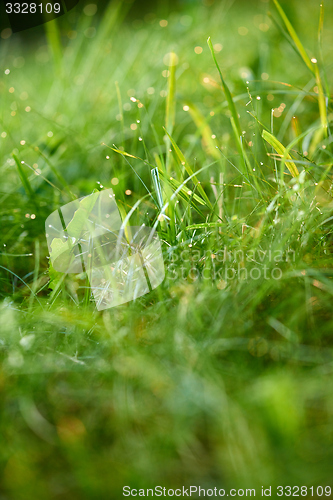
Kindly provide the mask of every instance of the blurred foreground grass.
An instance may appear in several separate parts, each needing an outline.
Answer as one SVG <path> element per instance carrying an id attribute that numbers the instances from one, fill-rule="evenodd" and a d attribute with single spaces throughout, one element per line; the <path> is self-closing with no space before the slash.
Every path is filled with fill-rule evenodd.
<path id="1" fill-rule="evenodd" d="M 274 2 L 195 2 L 168 13 L 157 10 L 134 18 L 127 3 L 113 2 L 98 20 L 95 5 L 85 3 L 55 25 L 52 21 L 28 40 L 17 35 L 1 40 L 0 121 L 1 180 L 0 429 L 0 499 L 91 499 L 122 498 L 122 486 L 140 487 L 198 485 L 203 487 L 240 488 L 285 485 L 323 486 L 332 484 L 333 437 L 332 330 L 332 148 L 331 53 L 333 44 L 332 5 L 325 5 L 324 30 L 319 19 L 319 4 L 293 1 L 279 10 Z M 83 196 L 103 187 L 113 187 L 123 218 L 135 206 L 129 222 L 157 227 L 163 244 L 167 275 L 164 283 L 150 294 L 116 308 L 97 313 L 93 303 L 84 303 L 84 276 L 62 276 L 49 269 L 43 223 L 48 215 L 75 196 Z M 209 36 L 223 76 L 224 92 L 206 40 Z M 285 11 L 300 39 L 296 38 L 284 16 Z"/>

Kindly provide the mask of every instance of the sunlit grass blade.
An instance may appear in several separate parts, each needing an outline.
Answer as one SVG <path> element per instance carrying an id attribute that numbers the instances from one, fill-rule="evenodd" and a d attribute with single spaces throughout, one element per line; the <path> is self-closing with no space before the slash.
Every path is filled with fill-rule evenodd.
<path id="1" fill-rule="evenodd" d="M 130 154 L 126 152 L 113 147 L 110 147 L 113 151 L 118 153 L 124 156 L 140 160 L 140 161 L 144 161 L 143 159 L 134 155 Z"/>
<path id="2" fill-rule="evenodd" d="M 278 11 L 281 17 L 284 22 L 287 29 L 299 52 L 302 57 L 302 58 L 306 65 L 312 73 L 314 73 L 314 69 L 310 59 L 307 53 L 296 32 L 278 1 L 279 0 L 273 0 Z"/>
<path id="3" fill-rule="evenodd" d="M 327 114 L 326 99 L 324 93 L 320 75 L 318 64 L 315 64 L 315 70 L 316 82 L 318 90 L 318 100 L 320 116 L 322 126 L 323 130 L 323 135 L 326 136 L 327 134 L 328 123 Z"/>
<path id="4" fill-rule="evenodd" d="M 291 156 L 290 156 L 288 152 L 286 155 L 286 149 L 276 138 L 276 137 L 265 130 L 263 130 L 262 135 L 263 139 L 270 144 L 281 157 L 285 157 L 287 160 L 292 160 Z M 289 171 L 293 177 L 297 177 L 299 174 L 298 170 L 294 162 L 292 161 L 287 161 L 286 165 Z"/>
<path id="5" fill-rule="evenodd" d="M 199 110 L 192 102 L 185 101 L 189 108 L 189 112 L 192 118 L 198 129 L 198 132 L 202 137 L 203 144 L 204 148 L 208 154 L 217 159 L 220 159 L 220 155 L 216 147 L 216 144 L 213 138 L 213 133 L 205 118 Z"/>
<path id="6" fill-rule="evenodd" d="M 165 125 L 168 134 L 172 135 L 175 121 L 176 105 L 176 99 L 175 95 L 176 89 L 176 68 L 178 59 L 177 55 L 173 51 L 169 55 L 169 68 L 168 85 L 166 102 Z M 172 171 L 171 170 L 171 159 L 172 157 L 170 153 L 170 143 L 169 138 L 166 142 L 167 153 L 166 156 L 166 167 L 168 172 Z"/>
<path id="7" fill-rule="evenodd" d="M 189 225 L 186 229 L 190 230 L 191 229 L 203 229 L 221 227 L 222 227 L 227 225 L 225 223 L 217 222 L 211 222 L 207 223 L 201 223 Z"/>
<path id="8" fill-rule="evenodd" d="M 300 124 L 299 120 L 297 116 L 294 116 L 291 121 L 291 127 L 295 138 L 300 136 L 302 132 L 301 131 Z M 298 147 L 301 147 L 301 143 L 299 140 L 298 145 Z"/>

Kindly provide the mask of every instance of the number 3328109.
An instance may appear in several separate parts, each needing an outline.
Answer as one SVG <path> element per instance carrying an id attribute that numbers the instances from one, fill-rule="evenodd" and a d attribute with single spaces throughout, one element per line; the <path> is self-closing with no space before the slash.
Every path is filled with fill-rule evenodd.
<path id="1" fill-rule="evenodd" d="M 34 3 L 27 4 L 29 3 L 6 3 L 6 13 L 10 14 L 14 13 L 15 14 L 26 14 L 43 13 L 43 6 L 45 12 L 49 14 L 53 12 L 57 14 L 60 13 L 61 8 L 60 3 L 54 3 L 56 4 L 48 3 L 43 5 L 42 3 L 38 4 Z"/>

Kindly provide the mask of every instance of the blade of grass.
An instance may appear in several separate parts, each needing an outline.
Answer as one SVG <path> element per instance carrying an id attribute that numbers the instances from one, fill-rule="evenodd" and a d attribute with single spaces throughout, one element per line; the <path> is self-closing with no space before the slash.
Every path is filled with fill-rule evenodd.
<path id="1" fill-rule="evenodd" d="M 291 156 L 287 152 L 286 154 L 286 149 L 276 138 L 276 137 L 265 130 L 263 130 L 262 135 L 263 139 L 271 145 L 276 151 L 280 156 L 286 158 L 284 159 L 292 160 Z M 285 164 L 293 177 L 297 177 L 299 174 L 298 170 L 294 162 L 290 161 Z M 282 172 L 283 170 L 283 165 L 282 167 Z"/>
<path id="2" fill-rule="evenodd" d="M 327 114 L 326 101 L 321 80 L 318 64 L 315 64 L 315 72 L 316 80 L 318 91 L 318 100 L 320 116 L 322 126 L 323 130 L 323 134 L 326 138 L 327 134 L 328 123 Z"/>
<path id="3" fill-rule="evenodd" d="M 231 124 L 234 131 L 237 146 L 240 156 L 243 161 L 243 173 L 245 177 L 246 175 L 247 180 L 251 186 L 253 188 L 257 191 L 259 195 L 263 198 L 263 194 L 258 181 L 258 176 L 253 173 L 252 165 L 246 152 L 244 146 L 243 141 L 243 137 L 242 135 L 238 137 L 235 122 L 233 118 L 234 117 L 230 117 Z M 250 178 L 252 178 L 254 184 L 252 184 Z"/>
<path id="4" fill-rule="evenodd" d="M 52 163 L 46 155 L 37 147 L 34 147 L 36 148 L 32 148 L 39 154 L 39 156 L 43 158 L 43 159 L 57 179 L 62 185 L 64 190 L 66 191 L 70 198 L 74 199 L 73 200 L 77 199 L 77 197 L 70 189 L 66 181 L 59 171 Z"/>
<path id="5" fill-rule="evenodd" d="M 114 147 L 110 147 L 112 150 L 122 155 L 126 162 L 130 167 L 139 180 L 146 190 L 150 195 L 156 205 L 156 202 L 149 189 L 146 185 L 141 177 L 127 159 L 126 157 L 129 157 L 141 160 L 143 163 L 147 164 L 147 162 L 146 162 L 140 158 L 120 150 L 114 145 Z"/>
<path id="6" fill-rule="evenodd" d="M 156 166 L 155 168 L 151 170 L 151 173 L 153 185 L 157 196 L 158 205 L 160 209 L 162 208 L 163 204 L 163 198 L 161 186 L 159 176 L 158 168 Z"/>
<path id="7" fill-rule="evenodd" d="M 115 84 L 117 97 L 119 113 L 120 118 L 121 130 L 121 143 L 124 148 L 124 140 L 125 136 L 124 131 L 124 123 L 123 108 L 120 90 L 119 87 L 118 81 L 116 81 Z"/>
<path id="8" fill-rule="evenodd" d="M 43 310 L 44 308 L 42 304 L 34 291 L 22 278 L 15 273 L 9 269 L 1 265 L 0 264 L 0 268 L 11 274 L 18 280 L 23 283 L 25 287 L 27 287 L 30 292 L 35 296 L 36 300 Z"/>
<path id="9" fill-rule="evenodd" d="M 192 169 L 188 163 L 185 157 L 173 139 L 169 134 L 166 130 L 166 132 L 174 149 L 176 153 L 176 154 L 184 167 L 189 176 L 191 176 L 195 184 L 198 184 L 197 188 L 199 192 L 205 201 L 208 207 L 212 208 L 211 202 L 210 201 L 208 197 L 194 173 Z"/>
<path id="10" fill-rule="evenodd" d="M 330 94 L 330 90 L 329 87 L 326 73 L 325 68 L 323 63 L 322 44 L 323 35 L 324 17 L 324 1 L 322 0 L 322 1 L 320 5 L 320 12 L 318 30 L 318 44 L 320 60 L 322 66 L 324 85 L 325 83 L 325 91 L 327 96 L 331 95 Z"/>
<path id="11" fill-rule="evenodd" d="M 302 58 L 306 65 L 313 74 L 314 72 L 313 66 L 309 57 L 306 52 L 306 51 L 288 18 L 285 13 L 280 4 L 277 0 L 273 0 L 278 11 L 281 17 L 284 22 L 287 29 L 299 52 L 302 57 Z"/>
<path id="12" fill-rule="evenodd" d="M 162 208 L 162 209 L 161 213 L 165 213 L 171 202 L 176 198 L 179 193 L 183 188 L 190 180 L 194 179 L 196 175 L 203 171 L 212 166 L 212 164 L 208 164 L 201 168 L 186 179 L 185 179 L 172 195 L 165 204 Z M 154 227 L 155 230 L 158 223 L 158 219 L 154 224 L 153 229 Z"/>
<path id="13" fill-rule="evenodd" d="M 51 50 L 53 58 L 55 71 L 61 77 L 62 69 L 62 65 L 63 53 L 60 34 L 56 18 L 51 21 L 44 24 L 45 28 L 47 40 Z"/>
<path id="14" fill-rule="evenodd" d="M 33 200 L 35 196 L 35 194 L 32 188 L 29 180 L 25 173 L 19 160 L 17 156 L 13 153 L 12 155 L 17 167 L 20 178 L 23 186 L 27 195 Z"/>
<path id="15" fill-rule="evenodd" d="M 32 307 L 36 294 L 38 283 L 38 278 L 40 263 L 40 247 L 39 240 L 35 238 L 35 251 L 34 256 L 35 258 L 34 277 L 31 289 L 32 289 L 32 293 L 30 294 L 29 301 L 29 312 L 31 312 Z"/>
<path id="16" fill-rule="evenodd" d="M 324 20 L 324 2 L 322 1 L 320 5 L 320 11 L 318 29 L 318 42 L 320 49 L 322 46 L 322 39 Z"/>
<path id="17" fill-rule="evenodd" d="M 166 104 L 165 127 L 168 133 L 168 134 L 172 135 L 175 121 L 176 99 L 175 100 L 176 83 L 176 79 L 175 77 L 178 58 L 174 52 L 170 52 L 169 67 L 168 86 Z M 172 157 L 170 153 L 170 142 L 168 139 L 166 142 L 167 151 L 166 158 L 166 164 L 167 172 L 170 173 L 171 169 L 171 159 Z"/>
<path id="18" fill-rule="evenodd" d="M 220 160 L 220 155 L 217 150 L 215 141 L 212 137 L 213 133 L 205 118 L 198 109 L 193 103 L 187 101 L 186 103 L 189 108 L 189 112 L 192 118 L 198 129 L 198 132 L 202 137 L 204 147 L 206 150 L 206 152 L 216 159 Z"/>
<path id="19" fill-rule="evenodd" d="M 204 218 L 204 215 L 194 202 L 194 201 L 201 205 L 206 206 L 206 204 L 200 196 L 192 191 L 189 195 L 189 190 L 181 183 L 175 179 L 166 177 L 160 170 L 159 172 L 164 182 L 171 187 L 172 191 L 173 192 L 177 191 L 182 199 L 188 203 L 190 203 L 194 210 L 198 213 Z"/>
<path id="20" fill-rule="evenodd" d="M 257 179 L 253 174 L 252 167 L 248 157 L 243 146 L 242 141 L 242 133 L 238 115 L 235 104 L 232 97 L 231 93 L 224 79 L 216 58 L 210 36 L 207 41 L 209 47 L 215 64 L 219 73 L 222 85 L 223 90 L 225 94 L 227 101 L 229 110 L 231 114 L 230 120 L 235 137 L 238 150 L 240 155 L 243 160 L 244 170 L 244 175 L 246 170 L 248 170 L 248 175 L 253 177 L 257 190 L 260 194 L 261 192 Z"/>
<path id="21" fill-rule="evenodd" d="M 226 97 L 228 104 L 229 109 L 234 120 L 236 128 L 239 137 L 242 134 L 238 115 L 232 96 L 228 87 L 224 79 L 216 58 L 215 55 L 214 49 L 211 40 L 210 36 L 207 41 L 209 47 L 213 58 L 213 60 L 219 73 L 220 79 L 221 79 L 222 87 Z"/>
<path id="22" fill-rule="evenodd" d="M 189 225 L 185 228 L 188 230 L 193 229 L 203 229 L 221 227 L 226 226 L 226 223 L 222 222 L 210 222 L 208 223 L 201 223 Z"/>
<path id="23" fill-rule="evenodd" d="M 160 211 L 161 211 L 164 203 L 163 200 L 163 196 L 159 175 L 159 168 L 157 167 L 156 167 L 151 170 L 152 182 L 156 193 L 159 210 Z M 166 221 L 165 220 L 161 220 L 161 226 L 164 231 L 168 230 L 167 229 Z M 160 168 L 162 167 L 161 163 L 159 161 L 160 165 Z"/>
<path id="24" fill-rule="evenodd" d="M 170 197 L 173 192 L 178 189 L 181 183 L 172 177 L 168 176 L 165 171 L 164 167 L 158 155 L 156 153 L 154 156 L 158 171 L 159 175 L 162 179 L 165 185 L 165 190 L 167 194 L 167 197 Z M 204 216 L 200 209 L 194 203 L 193 199 L 198 203 L 205 206 L 206 204 L 204 200 L 199 196 L 192 191 L 191 196 L 189 196 L 188 190 L 183 185 L 179 193 L 185 202 L 189 204 L 204 218 Z M 168 186 L 172 189 L 171 194 L 169 193 Z M 162 202 L 163 200 L 163 194 L 162 196 Z"/>

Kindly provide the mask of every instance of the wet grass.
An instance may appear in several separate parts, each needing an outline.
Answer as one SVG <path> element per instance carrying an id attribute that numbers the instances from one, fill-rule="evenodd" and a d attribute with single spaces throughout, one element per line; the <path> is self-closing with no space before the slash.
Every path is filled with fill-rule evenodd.
<path id="1" fill-rule="evenodd" d="M 299 0 L 282 6 L 275 0 L 247 6 L 220 1 L 210 6 L 198 4 L 166 14 L 156 11 L 137 18 L 126 3 L 115 2 L 98 18 L 91 6 L 78 10 L 25 40 L 16 35 L 1 41 L 0 175 L 1 179 L 0 430 L 0 491 L 3 499 L 122 498 L 122 486 L 140 487 L 198 485 L 207 488 L 257 488 L 273 486 L 273 499 L 278 485 L 318 487 L 331 484 L 333 412 L 332 371 L 332 206 L 332 102 L 329 94 L 332 69 L 328 56 L 333 45 L 332 6 L 303 5 Z M 61 275 L 49 265 L 44 229 L 45 218 L 62 205 L 102 187 L 113 188 L 122 219 L 156 228 L 162 242 L 166 271 L 165 281 L 149 294 L 121 306 L 98 313 L 87 292 L 85 275 Z"/>

